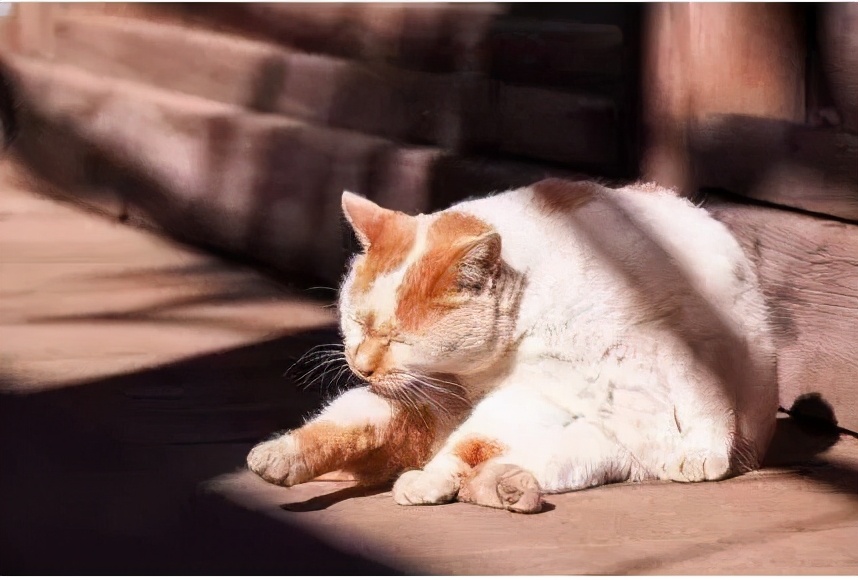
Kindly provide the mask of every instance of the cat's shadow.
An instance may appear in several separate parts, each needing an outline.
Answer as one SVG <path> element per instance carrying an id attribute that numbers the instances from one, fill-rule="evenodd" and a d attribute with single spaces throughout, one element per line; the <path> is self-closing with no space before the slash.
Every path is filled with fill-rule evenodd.
<path id="1" fill-rule="evenodd" d="M 341 489 L 304 500 L 293 502 L 287 502 L 280 505 L 281 509 L 292 512 L 303 512 L 318 511 L 326 509 L 346 500 L 377 495 L 389 492 L 391 488 L 390 484 L 370 486 L 356 485 Z M 538 514 L 546 513 L 552 511 L 557 508 L 554 504 L 547 502 L 543 502 L 543 506 Z"/>
<path id="2" fill-rule="evenodd" d="M 390 491 L 391 485 L 382 485 L 370 486 L 355 485 L 340 489 L 304 500 L 293 502 L 287 502 L 280 505 L 283 510 L 294 512 L 301 512 L 318 511 L 326 509 L 336 504 L 349 499 L 372 496 Z"/>

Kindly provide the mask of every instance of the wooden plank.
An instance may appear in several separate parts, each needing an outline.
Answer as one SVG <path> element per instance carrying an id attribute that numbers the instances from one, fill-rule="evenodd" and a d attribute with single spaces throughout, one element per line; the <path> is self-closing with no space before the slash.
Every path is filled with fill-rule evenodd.
<path id="1" fill-rule="evenodd" d="M 162 11 L 194 25 L 234 33 L 245 37 L 263 39 L 311 53 L 332 55 L 368 62 L 382 62 L 410 69 L 434 72 L 480 69 L 484 67 L 482 46 L 491 22 L 504 8 L 497 3 L 465 4 L 441 3 L 334 3 L 323 4 L 303 3 L 270 3 L 238 4 L 205 3 L 193 5 L 178 3 L 162 4 Z"/>
<path id="2" fill-rule="evenodd" d="M 11 24 L 6 27 L 14 29 L 11 49 L 29 55 L 50 56 L 53 52 L 53 37 L 52 32 L 54 15 L 61 7 L 52 3 L 16 3 L 15 13 L 10 15 Z"/>
<path id="3" fill-rule="evenodd" d="M 840 425 L 853 430 L 858 429 L 858 296 L 858 226 L 771 208 L 741 205 L 714 198 L 707 202 L 714 215 L 732 230 L 757 265 L 777 330 L 781 406 L 789 409 L 800 396 L 817 393 L 832 406 Z"/>
<path id="4" fill-rule="evenodd" d="M 225 34 L 123 18 L 73 14 L 58 19 L 56 27 L 57 62 L 82 68 L 96 74 L 122 78 L 258 110 L 276 113 L 317 124 L 353 130 L 407 142 L 437 145 L 456 151 L 494 150 L 615 172 L 617 153 L 617 112 L 613 99 L 570 94 L 566 91 L 520 87 L 491 81 L 479 74 L 433 74 L 399 69 L 383 65 L 368 65 L 350 60 L 284 49 L 274 44 L 235 38 Z"/>
<path id="5" fill-rule="evenodd" d="M 823 58 L 823 67 L 826 73 L 829 86 L 844 128 L 848 131 L 858 134 L 858 4 L 852 3 L 826 3 L 820 7 L 821 18 L 819 34 L 820 47 Z"/>
<path id="6" fill-rule="evenodd" d="M 562 21 L 547 17 L 541 18 L 499 17 L 492 25 L 487 42 L 491 58 L 491 77 L 502 82 L 543 87 L 586 89 L 604 93 L 616 92 L 621 84 L 623 69 L 623 33 L 619 26 L 604 24 L 586 24 Z"/>
<path id="7" fill-rule="evenodd" d="M 814 127 L 777 120 L 734 115 L 709 117 L 696 124 L 690 132 L 689 146 L 693 161 L 692 173 L 694 182 L 701 187 L 722 188 L 751 198 L 858 222 L 858 136 L 839 131 L 832 127 Z"/>
<path id="8" fill-rule="evenodd" d="M 760 200 L 858 222 L 858 137 L 834 128 L 806 126 L 805 82 L 806 42 L 802 12 L 788 5 L 756 4 L 656 4 L 650 9 L 646 23 L 645 46 L 644 123 L 647 134 L 642 168 L 645 178 L 676 188 L 687 194 L 703 187 L 719 188 Z M 850 102 L 849 83 L 855 75 L 848 46 L 851 41 L 841 33 L 849 24 L 847 9 L 826 10 L 822 31 L 826 36 L 829 69 L 837 69 L 832 77 L 847 91 L 843 99 Z M 842 14 L 841 22 L 832 23 L 830 13 Z"/>
<path id="9" fill-rule="evenodd" d="M 687 132 L 695 122 L 711 115 L 741 115 L 803 123 L 805 112 L 805 40 L 798 12 L 793 6 L 779 4 L 676 3 L 650 6 L 645 22 L 644 41 L 644 85 L 643 104 L 646 141 L 642 167 L 645 178 L 689 192 L 697 186 L 691 168 L 694 160 L 687 150 Z"/>

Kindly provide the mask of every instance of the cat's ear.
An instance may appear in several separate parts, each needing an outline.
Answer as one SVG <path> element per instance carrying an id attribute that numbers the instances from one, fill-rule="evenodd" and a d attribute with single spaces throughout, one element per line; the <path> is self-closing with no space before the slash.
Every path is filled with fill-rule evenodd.
<path id="1" fill-rule="evenodd" d="M 501 238 L 499 234 L 492 232 L 483 235 L 468 243 L 458 264 L 457 283 L 459 290 L 471 292 L 479 292 L 496 276 L 501 264 Z"/>
<path id="2" fill-rule="evenodd" d="M 342 197 L 342 207 L 344 215 L 353 229 L 357 238 L 363 249 L 367 249 L 380 232 L 383 226 L 385 217 L 392 212 L 381 207 L 366 198 L 344 190 Z"/>

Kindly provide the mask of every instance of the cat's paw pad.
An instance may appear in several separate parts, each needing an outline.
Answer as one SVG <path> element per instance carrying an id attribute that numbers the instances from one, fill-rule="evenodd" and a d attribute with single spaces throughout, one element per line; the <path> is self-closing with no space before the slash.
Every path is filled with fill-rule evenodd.
<path id="1" fill-rule="evenodd" d="M 247 456 L 247 465 L 250 470 L 267 481 L 279 485 L 290 486 L 310 480 L 311 476 L 294 439 L 291 435 L 285 435 L 276 439 L 257 444 Z"/>
<path id="2" fill-rule="evenodd" d="M 393 486 L 393 498 L 399 505 L 427 505 L 448 503 L 454 499 L 459 487 L 459 480 L 447 475 L 419 470 L 412 470 L 402 474 Z"/>
<path id="3" fill-rule="evenodd" d="M 729 458 L 713 454 L 695 453 L 687 453 L 666 468 L 666 475 L 667 479 L 678 482 L 688 482 L 715 481 L 723 479 L 729 476 L 731 471 Z"/>
<path id="4" fill-rule="evenodd" d="M 537 513 L 543 509 L 542 495 L 538 483 L 532 474 L 514 465 L 493 463 L 484 463 L 476 468 L 472 476 L 462 484 L 459 494 L 459 501 L 521 513 Z"/>

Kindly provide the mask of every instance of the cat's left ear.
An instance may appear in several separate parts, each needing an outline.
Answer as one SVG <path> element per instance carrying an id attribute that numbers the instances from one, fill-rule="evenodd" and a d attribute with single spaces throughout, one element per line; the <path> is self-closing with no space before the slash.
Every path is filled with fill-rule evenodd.
<path id="1" fill-rule="evenodd" d="M 359 195 L 344 190 L 342 197 L 342 207 L 344 215 L 352 227 L 359 242 L 364 249 L 368 249 L 372 242 L 380 233 L 384 225 L 385 218 L 394 213 L 379 206 L 373 202 Z"/>
<path id="2" fill-rule="evenodd" d="M 495 277 L 501 265 L 501 251 L 502 247 L 500 235 L 494 231 L 483 235 L 468 243 L 464 253 L 458 264 L 457 284 L 460 290 L 475 292 L 481 291 L 489 281 Z"/>

